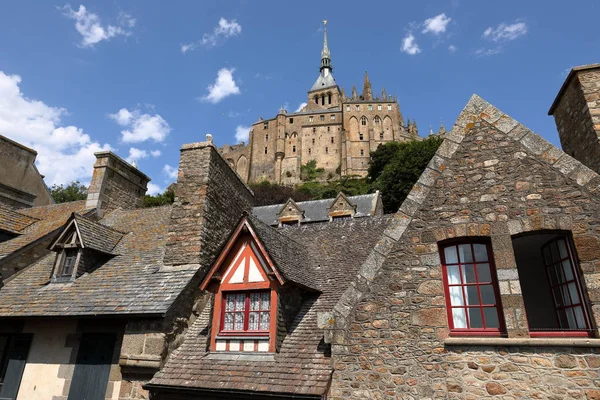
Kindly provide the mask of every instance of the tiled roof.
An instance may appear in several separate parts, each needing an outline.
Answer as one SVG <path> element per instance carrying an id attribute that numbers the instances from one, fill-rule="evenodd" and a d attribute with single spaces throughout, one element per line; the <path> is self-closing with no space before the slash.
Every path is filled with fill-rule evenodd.
<path id="1" fill-rule="evenodd" d="M 247 215 L 247 219 L 251 224 L 270 257 L 285 279 L 299 284 L 308 288 L 318 290 L 318 283 L 315 278 L 315 264 L 309 253 L 304 246 L 300 244 L 290 237 L 285 235 L 279 230 L 273 228 L 267 225 L 252 215 Z"/>
<path id="2" fill-rule="evenodd" d="M 350 220 L 337 223 L 313 224 L 282 230 L 282 234 L 292 238 L 306 249 L 318 263 L 315 267 L 314 281 L 322 288 L 323 293 L 307 295 L 293 325 L 284 340 L 279 351 L 270 358 L 263 355 L 207 353 L 207 335 L 209 328 L 209 317 L 198 318 L 188 333 L 182 345 L 171 355 L 166 364 L 155 376 L 150 383 L 149 388 L 164 386 L 229 391 L 233 390 L 319 396 L 326 393 L 333 370 L 328 346 L 323 343 L 323 331 L 317 326 L 317 313 L 324 311 L 329 312 L 343 291 L 355 277 L 359 268 L 379 239 L 390 220 L 389 216 Z"/>
<path id="3" fill-rule="evenodd" d="M 38 219 L 26 215 L 19 212 L 0 205 L 0 229 L 16 233 L 20 233 L 23 229 L 37 221 Z"/>
<path id="4" fill-rule="evenodd" d="M 37 221 L 28 225 L 19 231 L 20 235 L 6 242 L 0 243 L 0 260 L 6 257 L 12 253 L 32 243 L 61 228 L 73 213 L 82 213 L 85 209 L 85 201 L 71 202 L 30 208 L 26 209 L 20 209 L 17 213 L 24 214 L 25 218 L 36 219 Z M 0 229 L 4 229 L 4 225 L 0 225 Z"/>
<path id="5" fill-rule="evenodd" d="M 113 250 L 123 236 L 123 233 L 117 231 L 100 223 L 92 221 L 82 216 L 74 215 L 83 243 L 84 248 L 89 248 L 108 254 L 112 254 Z"/>
<path id="6" fill-rule="evenodd" d="M 305 211 L 304 218 L 301 222 L 305 223 L 329 221 L 328 209 L 335 199 L 331 198 L 332 199 L 315 200 L 299 202 L 294 203 L 302 210 Z M 374 215 L 377 204 L 379 193 L 373 193 L 364 195 L 348 196 L 350 203 L 356 206 L 355 218 L 370 216 Z M 254 207 L 252 210 L 252 214 L 263 222 L 268 225 L 278 225 L 278 219 L 277 215 L 284 205 L 282 204 Z"/>
<path id="7" fill-rule="evenodd" d="M 166 206 L 149 209 L 127 210 L 115 210 L 101 221 L 107 226 L 126 233 L 113 250 L 116 255 L 98 267 L 79 277 L 72 283 L 50 283 L 50 277 L 56 255 L 52 253 L 36 262 L 7 283 L 0 291 L 0 317 L 51 316 L 115 315 L 124 314 L 161 314 L 165 313 L 195 273 L 196 269 L 176 270 L 161 268 L 164 252 L 171 207 Z"/>

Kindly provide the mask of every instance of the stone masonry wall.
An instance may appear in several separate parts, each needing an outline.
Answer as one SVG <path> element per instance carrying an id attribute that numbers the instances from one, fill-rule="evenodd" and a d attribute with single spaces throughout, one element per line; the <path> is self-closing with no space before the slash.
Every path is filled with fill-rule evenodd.
<path id="1" fill-rule="evenodd" d="M 553 112 L 562 147 L 564 151 L 595 171 L 600 172 L 600 131 L 600 65 L 598 68 L 573 72 L 573 76 L 560 96 L 556 107 Z"/>
<path id="2" fill-rule="evenodd" d="M 541 338 L 529 338 L 518 272 L 512 247 L 511 235 L 529 231 L 559 229 L 572 232 L 592 310 L 591 320 L 600 321 L 600 178 L 525 128 L 491 108 L 483 118 L 502 125 L 503 132 L 480 119 L 474 122 L 464 138 L 450 134 L 399 211 L 395 224 L 406 231 L 396 238 L 394 227 L 378 246 L 390 246 L 391 250 L 378 272 L 367 268 L 342 298 L 342 309 L 352 298 L 360 300 L 346 317 L 336 316 L 335 326 L 345 327 L 331 336 L 334 371 L 330 395 L 331 399 L 430 399 L 434 398 L 471 399 L 493 396 L 504 399 L 528 398 L 549 399 L 599 399 L 600 393 L 598 341 L 581 339 L 560 345 Z M 449 338 L 438 245 L 441 240 L 466 236 L 491 237 L 508 337 L 486 342 L 476 338 Z"/>
<path id="3" fill-rule="evenodd" d="M 244 211 L 249 211 L 253 202 L 253 194 L 210 142 L 187 144 L 182 147 L 175 201 L 173 206 L 169 228 L 169 237 L 164 258 L 165 265 L 199 264 L 206 271 Z"/>

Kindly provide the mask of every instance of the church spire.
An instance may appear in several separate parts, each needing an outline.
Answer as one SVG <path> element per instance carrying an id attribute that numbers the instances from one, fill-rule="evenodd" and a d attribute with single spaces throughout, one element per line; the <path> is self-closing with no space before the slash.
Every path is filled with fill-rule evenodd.
<path id="1" fill-rule="evenodd" d="M 324 40 L 323 49 L 321 53 L 321 63 L 320 70 L 323 76 L 327 76 L 331 72 L 332 68 L 331 63 L 330 52 L 328 48 L 327 35 L 327 30 L 326 26 L 327 24 L 327 20 L 324 20 L 323 23 L 324 36 Z"/>
<path id="2" fill-rule="evenodd" d="M 371 85 L 367 71 L 365 71 L 364 83 L 363 90 L 363 96 L 364 100 L 372 100 L 373 96 L 372 92 Z"/>

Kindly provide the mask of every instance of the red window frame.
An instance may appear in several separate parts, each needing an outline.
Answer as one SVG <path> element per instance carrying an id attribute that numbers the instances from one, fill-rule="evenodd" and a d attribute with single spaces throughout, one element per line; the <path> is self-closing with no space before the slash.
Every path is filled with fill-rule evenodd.
<path id="1" fill-rule="evenodd" d="M 549 284 L 548 288 L 552 295 L 557 323 L 561 328 L 557 331 L 542 330 L 529 332 L 532 337 L 550 337 L 554 336 L 588 337 L 591 333 L 591 323 L 581 283 L 578 265 L 569 238 L 565 236 L 560 236 L 549 241 L 542 246 L 541 254 Z M 568 316 L 569 312 L 577 325 L 577 319 L 582 327 L 578 326 L 572 327 L 563 325 L 564 321 L 570 325 L 571 321 Z M 562 252 L 558 244 L 561 240 L 565 244 Z M 577 315 L 575 309 L 580 308 L 581 315 Z M 572 299 L 577 296 L 576 302 Z"/>
<path id="2" fill-rule="evenodd" d="M 222 293 L 220 330 L 219 335 L 226 335 L 241 336 L 245 335 L 258 336 L 268 336 L 270 332 L 270 324 L 272 296 L 269 290 L 255 290 L 251 291 L 228 291 Z M 250 330 L 249 328 L 251 312 L 257 312 L 259 316 L 258 325 L 260 329 L 261 315 L 266 314 L 269 316 L 269 321 L 267 329 Z M 268 308 L 263 308 L 264 303 L 261 298 L 260 305 L 260 309 L 256 310 L 251 310 L 251 305 L 250 301 L 252 294 L 260 294 L 263 293 L 268 293 L 269 295 Z M 227 311 L 227 300 L 228 296 L 235 296 L 238 295 L 245 295 L 243 310 L 237 310 L 237 302 L 234 302 L 234 311 Z M 239 330 L 235 330 L 235 313 L 243 313 L 243 329 Z M 225 330 L 225 322 L 226 314 L 230 314 L 234 314 L 233 324 L 234 329 Z"/>
<path id="3" fill-rule="evenodd" d="M 448 322 L 451 336 L 504 336 L 506 332 L 500 293 L 498 285 L 492 248 L 490 242 L 485 240 L 469 240 L 465 241 L 452 241 L 439 246 L 442 268 L 442 272 Z M 481 286 L 492 285 L 495 304 L 487 304 L 482 302 Z M 495 308 L 498 321 L 498 327 L 487 327 L 484 309 Z M 453 316 L 453 309 L 464 309 L 466 327 L 456 327 Z M 482 323 L 482 327 L 471 327 L 471 317 L 468 309 L 479 309 Z M 474 245 L 484 245 L 487 253 L 487 261 L 476 261 Z M 490 280 L 480 280 L 478 269 L 478 264 L 489 264 Z M 460 287 L 462 304 L 452 306 L 451 288 Z M 448 267 L 457 268 L 461 283 L 449 283 Z M 476 287 L 478 304 L 468 304 L 467 287 Z M 459 246 L 468 245 L 471 256 L 471 261 L 463 260 L 460 255 Z M 445 249 L 455 247 L 457 258 L 456 263 L 446 260 Z M 465 266 L 472 266 L 475 282 L 465 282 Z"/>

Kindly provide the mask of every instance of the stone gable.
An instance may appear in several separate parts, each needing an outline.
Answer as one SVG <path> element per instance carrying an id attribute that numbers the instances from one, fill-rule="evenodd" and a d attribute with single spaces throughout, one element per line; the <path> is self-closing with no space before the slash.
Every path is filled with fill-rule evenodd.
<path id="1" fill-rule="evenodd" d="M 593 381 L 600 345 L 592 339 L 576 340 L 529 338 L 528 325 L 511 238 L 523 232 L 564 230 L 572 233 L 589 298 L 591 319 L 597 321 L 600 316 L 600 274 L 596 271 L 600 261 L 600 202 L 597 198 L 599 178 L 596 174 L 475 95 L 470 101 L 407 199 L 354 282 L 335 307 L 335 324 L 326 336 L 331 341 L 335 370 L 330 394 L 332 398 L 472 398 L 500 395 L 522 398 L 595 398 L 599 393 Z M 491 238 L 507 335 L 500 338 L 450 338 L 449 333 L 438 244 L 442 240 L 470 236 Z"/>

